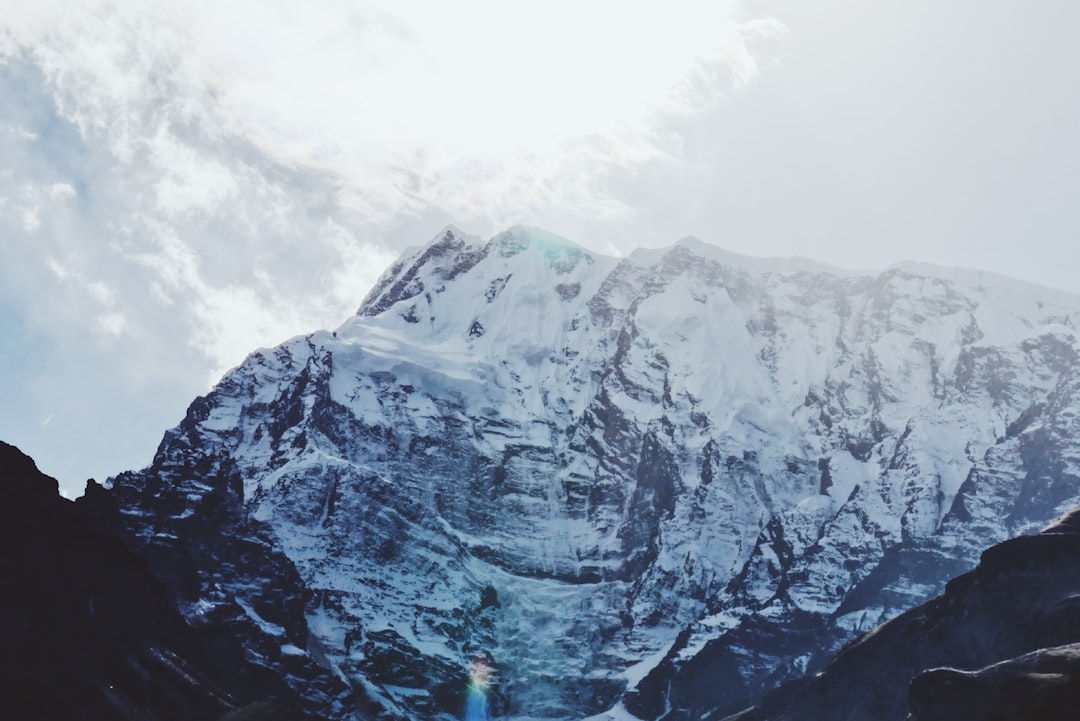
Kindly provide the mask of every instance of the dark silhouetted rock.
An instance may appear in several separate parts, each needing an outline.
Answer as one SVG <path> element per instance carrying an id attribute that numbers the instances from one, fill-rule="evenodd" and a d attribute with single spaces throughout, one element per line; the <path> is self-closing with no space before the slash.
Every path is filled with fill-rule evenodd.
<path id="1" fill-rule="evenodd" d="M 845 647 L 820 674 L 781 686 L 755 707 L 730 717 L 729 721 L 898 721 L 907 718 L 910 693 L 911 721 L 1016 721 L 1020 719 L 1076 719 L 1080 692 L 1080 511 L 1074 511 L 1035 535 L 1018 537 L 985 550 L 976 569 L 949 582 L 944 594 L 888 622 Z"/>
<path id="2" fill-rule="evenodd" d="M 177 612 L 170 589 L 155 577 L 146 563 L 111 532 L 99 526 L 86 509 L 57 495 L 57 481 L 40 473 L 31 459 L 13 446 L 0 442 L 0 637 L 0 706 L 6 719 L 142 719 L 157 721 L 195 721 L 215 719 L 260 696 L 279 695 L 273 717 L 254 712 L 236 719 L 301 719 L 291 691 L 271 673 L 248 664 L 235 638 L 208 646 Z"/>

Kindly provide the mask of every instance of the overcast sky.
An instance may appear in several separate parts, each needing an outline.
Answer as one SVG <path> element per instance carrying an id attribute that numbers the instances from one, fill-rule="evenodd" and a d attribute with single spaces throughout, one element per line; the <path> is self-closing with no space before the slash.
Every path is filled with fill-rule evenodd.
<path id="1" fill-rule="evenodd" d="M 149 462 L 164 430 L 180 421 L 188 404 L 251 351 L 318 328 L 334 328 L 353 313 L 377 276 L 404 247 L 425 242 L 448 222 L 485 238 L 516 222 L 543 226 L 599 252 L 624 255 L 635 247 L 668 245 L 687 234 L 752 256 L 805 256 L 843 267 L 879 269 L 906 259 L 987 269 L 1080 293 L 1080 138 L 1080 6 L 1066 0 L 757 0 L 667 0 L 663 3 L 566 0 L 371 0 L 124 2 L 3 1 L 0 16 L 0 438 L 24 448 L 74 496 L 87 477 L 104 478 Z"/>

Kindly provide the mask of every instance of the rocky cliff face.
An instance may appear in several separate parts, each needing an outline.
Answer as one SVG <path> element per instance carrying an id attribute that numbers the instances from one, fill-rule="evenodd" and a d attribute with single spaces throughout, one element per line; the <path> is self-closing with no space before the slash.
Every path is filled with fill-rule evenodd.
<path id="1" fill-rule="evenodd" d="M 981 549 L 1044 524 L 1080 499 L 1077 352 L 1080 298 L 981 273 L 903 265 L 875 275 L 845 272 L 802 261 L 767 261 L 732 255 L 693 240 L 620 260 L 599 256 L 541 231 L 515 228 L 485 243 L 450 229 L 393 265 L 345 325 L 256 352 L 191 407 L 182 424 L 167 433 L 150 468 L 115 478 L 110 492 L 124 512 L 126 531 L 181 590 L 191 620 L 243 631 L 256 658 L 286 676 L 324 714 L 424 718 L 462 714 L 471 660 L 484 653 L 494 669 L 487 700 L 497 714 L 560 718 L 631 712 L 644 718 L 734 712 L 782 680 L 814 670 L 843 642 L 939 592 L 947 579 L 973 566 Z"/>

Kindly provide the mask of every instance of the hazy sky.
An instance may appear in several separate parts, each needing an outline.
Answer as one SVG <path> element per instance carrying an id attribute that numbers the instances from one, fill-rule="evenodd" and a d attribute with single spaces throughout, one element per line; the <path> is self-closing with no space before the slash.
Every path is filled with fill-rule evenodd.
<path id="1" fill-rule="evenodd" d="M 318 328 L 335 327 L 354 311 L 376 277 L 404 247 L 425 242 L 448 222 L 485 237 L 515 223 L 537 224 L 600 252 L 623 255 L 638 246 L 662 246 L 689 234 L 736 251 L 761 256 L 803 255 L 844 267 L 879 268 L 906 259 L 987 269 L 1078 292 L 1080 155 L 1080 6 L 1065 0 L 818 0 L 667 0 L 663 3 L 478 0 L 277 1 L 67 2 L 3 0 L 0 20 L 0 438 L 22 447 L 76 496 L 86 479 L 148 464 L 164 430 L 181 420 L 187 404 L 251 351 Z"/>

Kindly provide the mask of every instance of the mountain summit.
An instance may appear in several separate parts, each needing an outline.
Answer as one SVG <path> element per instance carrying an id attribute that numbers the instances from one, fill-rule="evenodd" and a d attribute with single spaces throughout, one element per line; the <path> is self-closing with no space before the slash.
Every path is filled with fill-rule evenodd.
<path id="1" fill-rule="evenodd" d="M 346 323 L 251 354 L 167 432 L 150 467 L 114 478 L 111 489 L 128 533 L 182 596 L 182 609 L 193 624 L 245 635 L 252 659 L 281 673 L 321 715 L 424 719 L 460 717 L 474 693 L 494 715 L 576 719 L 595 714 L 681 717 L 737 711 L 781 681 L 816 670 L 843 642 L 940 592 L 947 579 L 974 566 L 983 547 L 1036 530 L 1080 500 L 1080 378 L 1077 373 L 1080 297 L 994 276 L 904 265 L 879 273 L 842 272 L 810 262 L 745 258 L 691 240 L 618 259 L 601 256 L 541 230 L 516 227 L 485 242 L 450 228 L 393 264 Z"/>

